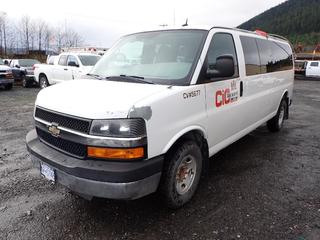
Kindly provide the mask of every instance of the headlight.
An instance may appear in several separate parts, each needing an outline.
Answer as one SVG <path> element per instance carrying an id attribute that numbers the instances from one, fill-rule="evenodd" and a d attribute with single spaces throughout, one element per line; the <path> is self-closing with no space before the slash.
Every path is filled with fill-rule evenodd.
<path id="1" fill-rule="evenodd" d="M 93 120 L 90 131 L 90 135 L 94 135 L 111 137 L 126 138 L 131 138 L 142 137 L 146 136 L 146 130 L 145 121 L 142 119 L 138 118 L 136 119 L 121 119 L 99 120 Z"/>

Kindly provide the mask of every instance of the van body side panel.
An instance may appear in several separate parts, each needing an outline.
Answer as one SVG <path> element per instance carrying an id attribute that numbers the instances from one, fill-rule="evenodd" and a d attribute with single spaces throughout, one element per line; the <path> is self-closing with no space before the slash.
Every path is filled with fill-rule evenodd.
<path id="1" fill-rule="evenodd" d="M 218 108 L 211 99 L 215 96 L 211 93 L 230 87 L 232 80 L 214 82 L 206 84 L 207 101 L 208 121 L 207 127 L 208 131 L 209 152 L 210 156 L 247 134 L 276 115 L 281 99 L 286 91 L 288 93 L 289 101 L 292 97 L 294 76 L 294 70 L 279 71 L 270 73 L 258 74 L 251 76 L 246 76 L 245 59 L 239 36 L 244 33 L 233 33 L 235 43 L 237 52 L 240 79 L 235 79 L 237 90 L 241 81 L 243 85 L 243 96 L 239 97 L 238 101 Z"/>
<path id="2" fill-rule="evenodd" d="M 203 85 L 194 85 L 192 86 L 176 86 L 170 87 L 166 90 L 142 100 L 135 104 L 133 109 L 143 109 L 148 110 L 151 114 L 150 119 L 146 120 L 147 133 L 148 139 L 148 157 L 157 156 L 166 152 L 185 129 L 192 130 L 198 130 L 202 129 L 206 130 L 206 123 L 207 115 L 205 107 L 205 89 Z"/>

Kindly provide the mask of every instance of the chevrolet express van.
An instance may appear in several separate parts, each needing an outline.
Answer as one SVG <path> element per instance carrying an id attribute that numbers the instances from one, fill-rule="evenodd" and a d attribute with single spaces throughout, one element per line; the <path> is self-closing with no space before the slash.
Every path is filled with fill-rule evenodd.
<path id="1" fill-rule="evenodd" d="M 32 156 L 32 160 L 43 176 L 53 182 L 59 183 L 85 197 L 99 197 L 115 199 L 136 199 L 157 191 L 169 207 L 174 208 L 180 207 L 189 201 L 196 191 L 201 175 L 207 166 L 208 158 L 266 122 L 271 132 L 279 131 L 288 117 L 292 97 L 294 73 L 291 45 L 283 38 L 259 32 L 251 32 L 235 29 L 215 27 L 212 28 L 188 28 L 142 32 L 122 37 L 99 61 L 85 79 L 70 81 L 43 89 L 37 96 L 34 113 L 35 129 L 29 132 L 26 137 L 27 147 Z"/>

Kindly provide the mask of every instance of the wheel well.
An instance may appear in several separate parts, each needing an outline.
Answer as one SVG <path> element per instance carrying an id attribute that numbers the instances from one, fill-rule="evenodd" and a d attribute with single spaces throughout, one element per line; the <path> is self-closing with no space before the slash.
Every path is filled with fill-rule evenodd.
<path id="1" fill-rule="evenodd" d="M 188 132 L 183 135 L 178 139 L 176 141 L 170 148 L 167 152 L 166 155 L 170 155 L 175 149 L 183 143 L 183 142 L 192 140 L 193 141 L 200 147 L 202 153 L 203 159 L 203 164 L 204 168 L 203 169 L 205 173 L 207 168 L 208 169 L 207 165 L 208 165 L 209 154 L 208 145 L 207 141 L 203 134 L 200 130 L 193 130 Z"/>
<path id="2" fill-rule="evenodd" d="M 39 78 L 43 76 L 47 78 L 47 77 L 44 73 L 40 73 L 39 76 Z"/>

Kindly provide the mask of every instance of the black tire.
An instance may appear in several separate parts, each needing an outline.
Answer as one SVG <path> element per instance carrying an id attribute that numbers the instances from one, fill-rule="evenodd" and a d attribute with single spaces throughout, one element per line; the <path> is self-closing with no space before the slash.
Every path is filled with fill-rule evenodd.
<path id="1" fill-rule="evenodd" d="M 41 89 L 45 88 L 49 86 L 49 83 L 46 76 L 45 75 L 41 75 L 39 78 L 39 86 Z"/>
<path id="2" fill-rule="evenodd" d="M 11 90 L 13 88 L 13 84 L 11 83 L 6 85 L 5 86 L 5 90 Z"/>
<path id="3" fill-rule="evenodd" d="M 22 81 L 22 85 L 25 89 L 26 88 L 30 87 L 30 83 L 27 79 L 25 75 L 22 75 L 21 77 Z"/>
<path id="4" fill-rule="evenodd" d="M 189 201 L 193 196 L 196 191 L 201 175 L 203 162 L 203 158 L 200 147 L 196 143 L 192 141 L 186 141 L 169 152 L 165 159 L 165 162 L 162 174 L 161 183 L 160 181 L 159 191 L 163 198 L 166 204 L 169 208 L 176 209 L 181 207 Z M 195 162 L 195 167 L 189 171 L 187 166 L 191 167 L 194 165 Z M 185 179 L 193 179 L 190 182 Z M 184 165 L 185 162 L 188 165 Z"/>
<path id="5" fill-rule="evenodd" d="M 287 111 L 287 106 L 288 108 L 287 102 L 285 98 L 283 98 L 280 104 L 276 115 L 271 119 L 267 122 L 267 126 L 270 132 L 276 132 L 280 131 L 283 126 L 284 120 L 286 119 Z"/>

